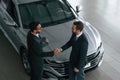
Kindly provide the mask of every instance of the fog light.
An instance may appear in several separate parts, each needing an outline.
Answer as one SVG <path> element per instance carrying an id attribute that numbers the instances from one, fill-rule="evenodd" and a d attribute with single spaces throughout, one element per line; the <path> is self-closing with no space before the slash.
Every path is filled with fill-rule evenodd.
<path id="1" fill-rule="evenodd" d="M 89 64 L 86 64 L 85 68 L 87 68 L 91 66 L 91 63 L 87 63 Z"/>

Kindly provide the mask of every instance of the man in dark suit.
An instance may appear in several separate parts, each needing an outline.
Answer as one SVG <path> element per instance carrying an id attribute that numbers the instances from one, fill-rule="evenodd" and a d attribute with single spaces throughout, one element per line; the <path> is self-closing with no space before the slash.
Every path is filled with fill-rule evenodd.
<path id="1" fill-rule="evenodd" d="M 58 52 L 63 51 L 67 49 L 72 46 L 72 50 L 70 55 L 69 70 L 69 76 L 70 80 L 83 80 L 85 79 L 84 72 L 84 66 L 86 65 L 87 59 L 88 42 L 88 41 L 84 33 L 83 32 L 84 25 L 83 24 L 81 21 L 77 21 L 73 23 L 72 30 L 73 33 L 71 38 L 65 45 L 60 48 L 62 49 L 58 49 Z"/>
<path id="2" fill-rule="evenodd" d="M 39 22 L 32 22 L 31 24 L 30 22 L 29 28 L 30 26 L 30 30 L 27 36 L 27 41 L 28 49 L 29 57 L 28 58 L 30 63 L 31 69 L 31 80 L 42 80 L 41 77 L 42 79 L 43 64 L 43 57 L 51 57 L 49 56 L 53 57 L 51 56 L 56 55 L 58 54 L 56 50 L 49 52 L 43 52 L 42 47 L 43 49 L 44 44 L 43 46 L 43 42 L 45 44 L 46 43 L 47 44 L 48 43 L 48 39 L 42 38 L 38 33 L 42 32 L 41 31 L 41 26 Z"/>

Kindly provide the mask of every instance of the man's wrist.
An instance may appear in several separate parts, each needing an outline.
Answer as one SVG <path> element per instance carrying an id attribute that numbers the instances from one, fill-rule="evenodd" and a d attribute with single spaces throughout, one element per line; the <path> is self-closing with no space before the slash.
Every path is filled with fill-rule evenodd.
<path id="1" fill-rule="evenodd" d="M 63 50 L 61 47 L 60 49 L 61 53 Z"/>

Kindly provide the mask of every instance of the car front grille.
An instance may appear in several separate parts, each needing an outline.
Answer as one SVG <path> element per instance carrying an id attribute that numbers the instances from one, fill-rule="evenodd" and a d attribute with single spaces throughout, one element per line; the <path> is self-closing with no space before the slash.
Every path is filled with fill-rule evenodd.
<path id="1" fill-rule="evenodd" d="M 69 69 L 68 71 L 69 67 L 68 65 L 70 64 L 68 62 L 60 63 L 59 63 L 54 62 L 50 63 L 50 66 L 53 68 L 59 73 L 63 75 L 68 75 L 68 74 Z"/>

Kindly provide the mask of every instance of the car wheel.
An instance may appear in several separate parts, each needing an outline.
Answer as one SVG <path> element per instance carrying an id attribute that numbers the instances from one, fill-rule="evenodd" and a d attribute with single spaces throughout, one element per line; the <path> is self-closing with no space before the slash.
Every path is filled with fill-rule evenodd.
<path id="1" fill-rule="evenodd" d="M 31 70 L 30 65 L 28 59 L 28 54 L 26 50 L 22 50 L 21 52 L 21 56 L 23 67 L 25 71 L 29 76 L 31 72 Z"/>

